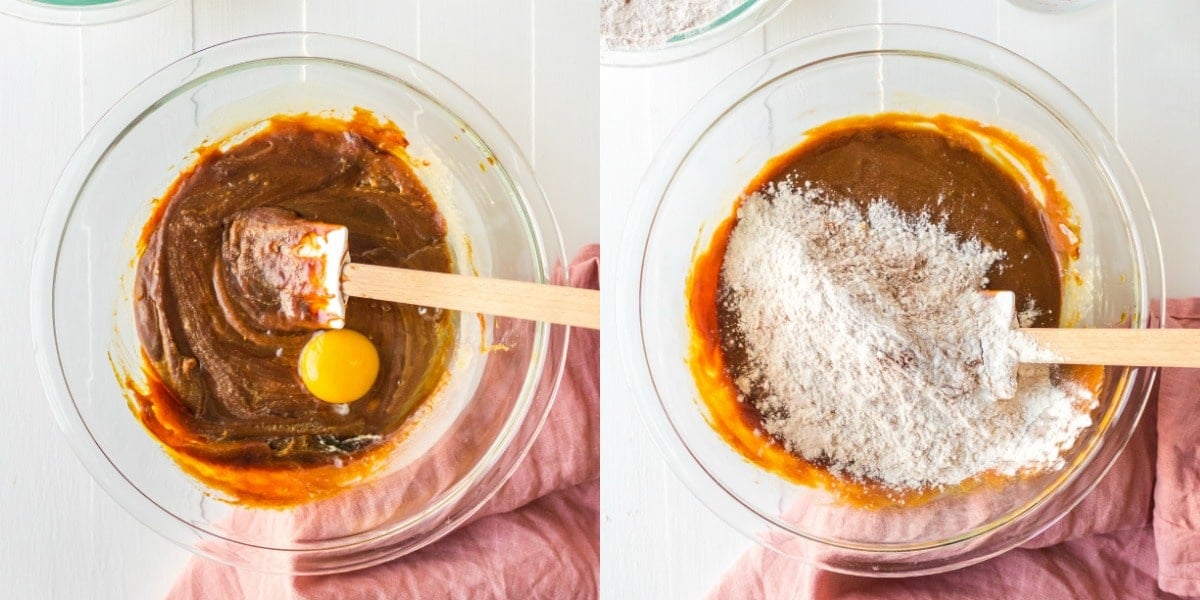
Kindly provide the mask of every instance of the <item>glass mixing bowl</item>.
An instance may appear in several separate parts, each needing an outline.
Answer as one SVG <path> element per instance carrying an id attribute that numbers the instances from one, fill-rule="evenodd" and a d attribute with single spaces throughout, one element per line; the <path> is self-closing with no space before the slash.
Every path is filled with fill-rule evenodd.
<path id="1" fill-rule="evenodd" d="M 601 46 L 601 64 L 613 66 L 647 66 L 669 63 L 699 55 L 723 45 L 749 32 L 768 21 L 785 7 L 792 0 L 745 0 L 740 4 L 712 22 L 698 28 L 678 34 L 661 47 L 645 48 L 610 48 Z"/>
<path id="2" fill-rule="evenodd" d="M 114 371 L 138 375 L 140 354 L 131 301 L 139 235 L 157 199 L 194 157 L 193 150 L 205 140 L 217 140 L 276 114 L 306 112 L 347 113 L 360 106 L 394 122 L 407 133 L 410 155 L 429 164 L 415 169 L 446 217 L 455 263 L 480 275 L 547 283 L 565 257 L 556 223 L 534 174 L 516 144 L 489 113 L 457 85 L 414 59 L 366 42 L 326 35 L 295 33 L 251 37 L 212 47 L 168 66 L 132 90 L 101 119 L 71 158 L 51 199 L 39 233 L 32 282 L 32 311 L 38 364 L 50 406 L 73 447 L 94 478 L 132 515 L 174 542 L 215 560 L 260 570 L 309 574 L 334 572 L 367 566 L 416 550 L 453 530 L 492 496 L 525 456 L 551 405 L 564 365 L 567 330 L 542 323 L 458 314 L 460 337 L 449 380 L 376 475 L 329 500 L 283 510 L 260 510 L 231 506 L 181 471 L 133 415 Z M 484 351 L 493 344 L 508 346 L 509 351 Z"/>
<path id="3" fill-rule="evenodd" d="M 1109 469 L 1128 440 L 1145 405 L 1156 373 L 1152 369 L 1109 368 L 1093 423 L 1067 455 L 1063 470 L 962 493 L 950 493 L 916 507 L 872 509 L 849 507 L 827 491 L 793 484 L 744 460 L 708 425 L 687 360 L 690 336 L 686 314 L 686 279 L 697 251 L 704 248 L 742 190 L 769 159 L 797 145 L 809 129 L 837 118 L 890 111 L 956 115 L 1005 128 L 1043 151 L 1050 172 L 1076 208 L 1082 231 L 1081 256 L 1075 264 L 1083 284 L 1066 289 L 1064 315 L 1079 327 L 1148 327 L 1152 306 L 1162 307 L 1164 284 L 1156 231 L 1136 175 L 1104 127 L 1082 101 L 1047 73 L 1006 50 L 976 38 L 939 29 L 913 26 L 873 25 L 829 32 L 795 42 L 748 64 L 716 87 L 682 120 L 662 146 L 642 182 L 619 249 L 615 290 L 617 347 L 651 433 L 677 475 L 715 513 L 765 546 L 830 570 L 870 576 L 898 576 L 939 572 L 978 562 L 1013 547 L 1047 528 L 1075 506 Z"/>
<path id="4" fill-rule="evenodd" d="M 115 22 L 130 19 L 151 12 L 169 4 L 175 0 L 0 0 L 0 12 L 31 21 L 55 24 L 72 25 L 86 25 Z"/>

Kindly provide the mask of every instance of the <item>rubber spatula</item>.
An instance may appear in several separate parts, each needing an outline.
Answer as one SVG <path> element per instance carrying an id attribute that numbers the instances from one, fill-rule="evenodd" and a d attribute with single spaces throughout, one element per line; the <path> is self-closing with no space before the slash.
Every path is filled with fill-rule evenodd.
<path id="1" fill-rule="evenodd" d="M 253 208 L 237 214 L 226 226 L 221 257 L 228 275 L 242 293 L 258 296 L 257 306 L 267 306 L 296 329 L 340 328 L 344 325 L 346 296 L 599 329 L 599 291 L 546 284 L 353 263 L 348 261 L 348 230 L 343 226 L 306 220 L 289 211 L 278 208 Z"/>
<path id="2" fill-rule="evenodd" d="M 1020 332 L 1033 340 L 1050 353 L 1018 357 L 1019 362 L 1095 365 L 1200 368 L 1200 329 L 1119 328 L 1021 328 Z M 986 294 L 997 304 L 997 310 L 1007 314 L 1011 323 L 1015 309 L 1015 295 L 1010 291 L 999 291 Z"/>

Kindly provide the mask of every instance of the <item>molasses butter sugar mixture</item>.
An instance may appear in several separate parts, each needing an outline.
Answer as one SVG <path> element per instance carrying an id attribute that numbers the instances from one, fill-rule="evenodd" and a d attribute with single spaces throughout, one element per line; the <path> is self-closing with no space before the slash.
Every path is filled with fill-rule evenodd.
<path id="1" fill-rule="evenodd" d="M 420 164 L 406 154 L 407 139 L 394 124 L 359 108 L 349 119 L 330 115 L 275 115 L 242 135 L 197 150 L 198 156 L 161 198 L 143 233 L 143 252 L 137 263 L 134 313 L 143 350 L 143 384 L 126 377 L 133 411 L 179 466 L 225 498 L 243 505 L 280 508 L 333 496 L 376 472 L 448 378 L 458 328 L 452 314 L 405 305 L 357 300 L 348 305 L 336 331 L 325 331 L 323 319 L 302 318 L 315 303 L 280 304 L 277 284 L 290 278 L 271 257 L 291 247 L 313 248 L 332 228 L 322 225 L 309 236 L 288 236 L 299 222 L 335 223 L 348 227 L 349 254 L 354 262 L 446 272 L 454 268 L 445 219 L 415 170 Z M 314 347 L 347 362 L 315 370 Z M 344 391 L 362 388 L 350 397 L 333 397 L 322 390 Z M 362 381 L 361 373 L 372 360 L 376 366 Z M 272 249 L 268 252 L 242 252 L 242 248 Z M 357 343 L 334 343 L 350 335 Z"/>
<path id="2" fill-rule="evenodd" d="M 715 231 L 711 245 L 697 256 L 689 281 L 689 316 L 693 331 L 690 363 L 711 425 L 747 460 L 798 483 L 830 488 L 847 501 L 873 506 L 917 502 L 951 490 L 1060 470 L 1080 436 L 1090 428 L 1104 372 L 1100 367 L 1060 365 L 1017 327 L 1058 327 L 1063 319 L 1063 281 L 1078 279 L 1071 265 L 1079 252 L 1079 231 L 1068 202 L 1046 171 L 1038 151 L 1003 130 L 957 117 L 887 113 L 833 121 L 810 131 L 800 145 L 768 162 L 735 203 L 733 214 Z"/>

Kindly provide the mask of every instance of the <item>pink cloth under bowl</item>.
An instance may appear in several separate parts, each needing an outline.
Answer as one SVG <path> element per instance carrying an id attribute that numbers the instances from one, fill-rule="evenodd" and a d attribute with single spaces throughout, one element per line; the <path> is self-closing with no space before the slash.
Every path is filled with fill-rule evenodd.
<path id="1" fill-rule="evenodd" d="M 1200 369 L 1163 369 L 1145 412 L 1129 444 L 1096 489 L 1058 523 L 1019 548 L 979 564 L 943 574 L 903 579 L 864 578 L 822 571 L 761 547 L 748 551 L 710 594 L 715 599 L 968 599 L 1133 599 L 1200 597 Z M 1200 298 L 1167 301 L 1166 327 L 1200 328 Z"/>
<path id="2" fill-rule="evenodd" d="M 590 599 L 598 597 L 599 545 L 599 331 L 571 329 L 564 379 L 546 421 L 526 458 L 496 495 L 463 526 L 440 540 L 412 554 L 373 567 L 336 575 L 295 577 L 242 570 L 198 557 L 191 560 L 167 597 L 171 599 L 218 600 L 241 598 L 296 600 L 382 599 L 387 598 L 453 599 L 466 598 Z M 302 534 L 339 529 L 339 523 L 356 519 L 370 520 L 369 516 L 347 512 L 382 510 L 387 501 L 373 490 L 371 501 L 337 503 L 336 510 L 298 511 L 291 522 Z M 599 246 L 584 247 L 569 269 L 572 286 L 599 289 Z M 395 485 L 404 486 L 403 477 Z"/>

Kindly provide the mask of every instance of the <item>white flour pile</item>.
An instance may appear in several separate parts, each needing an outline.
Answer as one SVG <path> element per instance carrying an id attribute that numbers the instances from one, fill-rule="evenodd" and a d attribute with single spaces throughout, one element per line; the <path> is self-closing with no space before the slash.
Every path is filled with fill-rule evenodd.
<path id="1" fill-rule="evenodd" d="M 884 200 L 873 203 L 865 215 L 855 205 L 825 197 L 821 191 L 807 187 L 746 198 L 739 211 L 739 222 L 731 234 L 722 273 L 726 293 L 720 300 L 740 314 L 737 341 L 746 351 L 750 369 L 735 376 L 743 397 L 752 392 L 768 433 L 794 452 L 846 476 L 871 479 L 900 490 L 952 485 L 989 470 L 1012 475 L 1023 469 L 1041 470 L 1062 467 L 1061 454 L 1091 422 L 1088 414 L 1078 408 L 1095 406 L 1091 393 L 1077 385 L 1051 382 L 1048 365 L 1020 364 L 1014 398 L 998 399 L 995 391 L 1018 353 L 1039 352 L 1034 343 L 999 320 L 980 290 L 992 265 L 1003 256 L 973 240 L 961 241 L 941 225 L 904 216 Z"/>
<path id="2" fill-rule="evenodd" d="M 668 40 L 678 35 L 707 25 L 737 8 L 744 0 L 601 0 L 601 37 L 608 48 L 625 49 L 657 48 L 666 44 Z"/>

